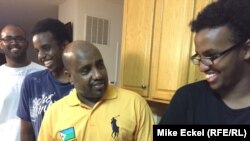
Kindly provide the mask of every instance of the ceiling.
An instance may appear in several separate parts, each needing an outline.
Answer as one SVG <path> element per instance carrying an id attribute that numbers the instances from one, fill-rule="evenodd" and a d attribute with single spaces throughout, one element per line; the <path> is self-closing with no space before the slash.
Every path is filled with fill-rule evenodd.
<path id="1" fill-rule="evenodd" d="M 26 5 L 35 4 L 34 6 L 36 6 L 36 4 L 41 4 L 52 5 L 57 5 L 65 1 L 66 0 L 0 0 L 0 4 L 16 4 L 14 5 L 21 4 Z"/>
<path id="2" fill-rule="evenodd" d="M 0 0 L 0 29 L 5 25 L 10 23 L 13 24 L 17 24 L 24 28 L 26 32 L 29 39 L 31 39 L 29 32 L 30 33 L 32 29 L 32 28 L 36 22 L 42 19 L 47 18 L 58 18 L 58 10 L 59 6 L 57 6 L 67 0 Z M 122 4 L 124 0 L 99 0 L 109 2 L 116 4 Z M 31 58 L 32 60 L 36 60 L 36 56 L 33 49 L 29 47 Z"/>
<path id="3" fill-rule="evenodd" d="M 24 27 L 22 28 L 29 28 L 29 26 L 31 26 L 36 22 L 41 19 L 47 17 L 57 18 L 58 16 L 58 5 L 64 1 L 66 0 L 0 0 L 0 25 L 1 27 L 6 24 L 11 23 L 18 24 L 22 26 Z"/>
<path id="4" fill-rule="evenodd" d="M 32 24 L 43 18 L 48 17 L 57 18 L 58 16 L 58 12 L 59 4 L 60 4 L 66 1 L 67 0 L 0 0 L 0 28 L 4 25 L 10 23 L 14 23 L 19 24 L 25 28 L 27 28 L 24 26 L 34 25 Z M 123 4 L 123 0 L 94 0 L 97 1 L 105 1 L 110 3 L 119 4 Z"/>

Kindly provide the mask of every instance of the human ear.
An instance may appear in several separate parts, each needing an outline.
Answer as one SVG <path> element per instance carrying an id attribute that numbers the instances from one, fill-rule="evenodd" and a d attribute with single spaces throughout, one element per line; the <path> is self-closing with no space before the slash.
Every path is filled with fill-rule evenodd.
<path id="1" fill-rule="evenodd" d="M 69 43 L 69 41 L 65 41 L 64 40 L 63 45 L 64 50 L 65 48 Z"/>
<path id="2" fill-rule="evenodd" d="M 3 49 L 2 45 L 3 47 L 2 40 L 0 40 L 0 52 L 2 52 L 2 47 Z"/>
<path id="3" fill-rule="evenodd" d="M 29 47 L 29 41 L 27 39 L 26 42 L 27 47 Z"/>
<path id="4" fill-rule="evenodd" d="M 244 49 L 244 53 L 245 51 L 244 55 L 244 59 L 248 59 L 246 60 L 250 59 L 250 39 L 248 39 L 245 44 Z"/>
<path id="5" fill-rule="evenodd" d="M 73 82 L 71 80 L 71 75 L 69 71 L 67 69 L 66 71 L 65 69 L 64 74 L 68 79 L 68 80 L 73 86 Z"/>

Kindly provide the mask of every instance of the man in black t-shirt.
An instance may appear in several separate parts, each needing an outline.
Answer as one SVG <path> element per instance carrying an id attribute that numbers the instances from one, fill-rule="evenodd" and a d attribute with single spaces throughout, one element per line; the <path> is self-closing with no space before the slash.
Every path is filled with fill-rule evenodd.
<path id="1" fill-rule="evenodd" d="M 191 31 L 195 33 L 194 41 L 196 53 L 191 58 L 192 62 L 199 67 L 201 72 L 205 73 L 206 77 L 206 80 L 187 85 L 177 90 L 176 94 L 175 94 L 159 124 L 250 124 L 250 17 L 250 0 L 220 0 L 210 4 L 203 9 L 194 20 L 190 22 Z"/>

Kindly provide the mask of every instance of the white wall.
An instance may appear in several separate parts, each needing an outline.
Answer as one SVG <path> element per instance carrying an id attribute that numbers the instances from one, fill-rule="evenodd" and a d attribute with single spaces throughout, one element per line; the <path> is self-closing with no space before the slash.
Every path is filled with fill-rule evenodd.
<path id="1" fill-rule="evenodd" d="M 98 17 L 110 20 L 111 23 L 109 33 L 110 31 L 110 44 L 107 46 L 101 46 L 97 44 L 96 45 L 100 50 L 103 56 L 105 64 L 107 68 L 109 77 L 109 81 L 114 81 L 118 84 L 119 77 L 120 51 L 121 39 L 122 25 L 123 5 L 122 0 L 66 0 L 65 2 L 59 5 L 59 19 L 64 22 L 73 22 L 73 40 L 85 40 L 85 16 L 87 15 L 91 16 Z"/>

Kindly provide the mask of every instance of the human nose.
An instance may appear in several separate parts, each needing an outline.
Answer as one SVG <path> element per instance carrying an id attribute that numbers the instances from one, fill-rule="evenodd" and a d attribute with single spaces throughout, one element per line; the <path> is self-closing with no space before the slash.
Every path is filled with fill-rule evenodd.
<path id="1" fill-rule="evenodd" d="M 98 79 L 102 77 L 100 76 L 102 76 L 100 71 L 96 68 L 94 68 L 93 71 L 93 79 Z"/>
<path id="2" fill-rule="evenodd" d="M 45 53 L 42 51 L 38 51 L 38 57 L 40 60 L 44 58 L 45 58 Z"/>
<path id="3" fill-rule="evenodd" d="M 17 40 L 13 38 L 14 39 L 12 39 L 8 42 L 11 44 L 17 44 L 19 42 L 15 41 Z"/>
<path id="4" fill-rule="evenodd" d="M 201 72 L 205 72 L 205 71 L 209 70 L 210 66 L 211 65 L 205 65 L 204 63 L 200 62 L 199 64 L 199 68 Z"/>

